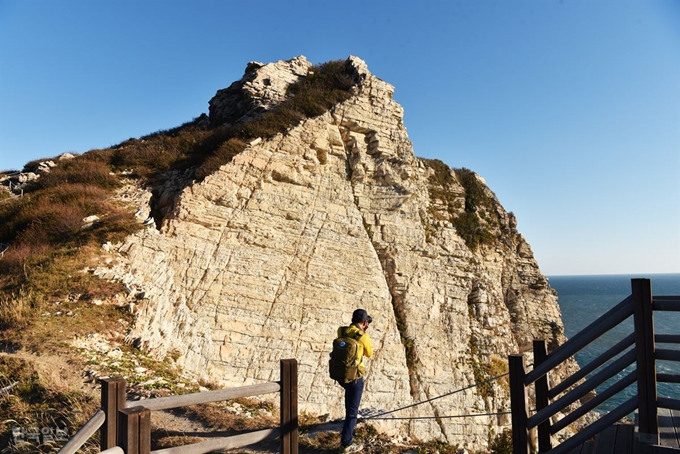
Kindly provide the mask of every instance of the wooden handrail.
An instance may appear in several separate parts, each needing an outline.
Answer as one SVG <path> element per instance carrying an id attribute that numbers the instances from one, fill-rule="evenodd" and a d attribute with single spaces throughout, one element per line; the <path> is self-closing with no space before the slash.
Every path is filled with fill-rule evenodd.
<path id="1" fill-rule="evenodd" d="M 680 311 L 680 296 L 667 296 L 657 296 L 653 297 L 653 311 Z"/>
<path id="2" fill-rule="evenodd" d="M 676 399 L 660 397 L 657 399 L 657 403 L 659 407 L 664 408 L 676 410 L 680 411 L 680 399 Z"/>
<path id="3" fill-rule="evenodd" d="M 193 445 L 182 446 L 154 452 L 200 453 L 222 449 L 235 449 L 267 439 L 281 437 L 282 454 L 298 454 L 298 365 L 295 359 L 281 360 L 281 381 L 191 394 L 125 402 L 126 382 L 122 377 L 100 379 L 102 407 L 66 444 L 58 453 L 63 454 L 74 454 L 101 426 L 101 452 L 108 454 L 150 454 L 151 437 L 150 410 L 159 410 L 273 393 L 281 393 L 281 423 L 279 428 L 268 429 L 227 437 L 217 438 Z"/>
<path id="4" fill-rule="evenodd" d="M 622 352 L 634 343 L 634 334 L 630 334 L 616 344 L 583 367 L 578 371 L 554 387 L 550 389 L 549 396 L 551 399 L 557 396 L 570 387 L 574 385 L 579 381 L 608 361 Z"/>
<path id="5" fill-rule="evenodd" d="M 105 414 L 103 410 L 99 409 L 94 414 L 81 428 L 58 452 L 58 454 L 73 454 L 77 452 L 98 429 L 104 424 L 105 418 Z"/>
<path id="6" fill-rule="evenodd" d="M 680 374 L 676 374 L 658 373 L 657 376 L 657 382 L 668 383 L 680 383 Z"/>
<path id="7" fill-rule="evenodd" d="M 543 363 L 525 376 L 525 385 L 529 385 L 586 346 L 609 330 L 614 327 L 633 314 L 632 300 L 632 296 L 629 296 L 589 325 L 551 353 L 544 363 Z"/>
<path id="8" fill-rule="evenodd" d="M 680 350 L 662 349 L 656 349 L 654 357 L 658 360 L 676 361 L 680 361 Z"/>
<path id="9" fill-rule="evenodd" d="M 151 454 L 201 454 L 224 449 L 233 449 L 271 439 L 280 437 L 282 432 L 280 428 L 265 429 L 232 436 L 215 438 L 194 444 L 175 447 L 152 451 Z"/>
<path id="10" fill-rule="evenodd" d="M 680 344 L 680 335 L 664 334 L 655 334 L 654 339 L 655 339 L 655 343 L 667 343 Z"/>
<path id="11" fill-rule="evenodd" d="M 604 402 L 629 386 L 636 382 L 636 372 L 634 370 L 601 393 L 599 393 L 592 399 L 561 419 L 553 425 L 551 434 L 557 433 L 582 416 L 591 411 Z"/>
<path id="12" fill-rule="evenodd" d="M 279 392 L 282 389 L 280 383 L 276 382 L 267 383 L 245 386 L 236 388 L 216 390 L 182 395 L 170 396 L 126 402 L 126 407 L 129 407 L 141 405 L 150 410 L 164 410 L 186 406 L 200 404 L 229 400 L 238 398 Z"/>
<path id="13" fill-rule="evenodd" d="M 546 419 L 553 416 L 562 409 L 572 404 L 578 399 L 582 397 L 624 369 L 635 361 L 635 351 L 631 350 L 571 391 L 546 407 L 527 420 L 527 426 L 529 429 L 534 427 Z"/>

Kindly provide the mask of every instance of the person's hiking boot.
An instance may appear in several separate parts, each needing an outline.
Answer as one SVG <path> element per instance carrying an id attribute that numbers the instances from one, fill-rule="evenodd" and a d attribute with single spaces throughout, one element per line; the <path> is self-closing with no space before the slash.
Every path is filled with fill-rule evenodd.
<path id="1" fill-rule="evenodd" d="M 359 452 L 363 450 L 363 445 L 354 443 L 350 444 L 352 445 L 346 446 L 341 446 L 339 450 L 340 454 L 345 454 Z"/>

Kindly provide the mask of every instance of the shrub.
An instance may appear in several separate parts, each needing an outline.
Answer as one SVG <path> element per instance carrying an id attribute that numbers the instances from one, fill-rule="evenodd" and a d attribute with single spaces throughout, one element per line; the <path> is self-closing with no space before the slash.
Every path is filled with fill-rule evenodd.
<path id="1" fill-rule="evenodd" d="M 497 435 L 491 442 L 489 446 L 492 454 L 513 454 L 512 441 L 512 433 L 510 429 L 505 429 L 502 433 Z"/>
<path id="2" fill-rule="evenodd" d="M 438 159 L 423 159 L 423 162 L 435 172 L 429 178 L 430 184 L 439 187 L 445 188 L 449 186 L 454 183 L 454 178 L 452 177 L 451 170 L 444 162 Z"/>
<path id="3" fill-rule="evenodd" d="M 200 180 L 215 172 L 223 165 L 229 162 L 246 147 L 246 143 L 239 139 L 235 138 L 232 138 L 221 144 L 214 154 L 206 159 L 196 172 L 195 177 Z"/>
<path id="4" fill-rule="evenodd" d="M 58 166 L 43 174 L 26 188 L 25 193 L 34 192 L 38 190 L 61 186 L 65 184 L 81 184 L 88 185 L 105 189 L 112 189 L 118 186 L 118 178 L 111 174 L 111 170 L 107 163 L 81 157 L 78 157 L 70 160 L 61 161 Z"/>

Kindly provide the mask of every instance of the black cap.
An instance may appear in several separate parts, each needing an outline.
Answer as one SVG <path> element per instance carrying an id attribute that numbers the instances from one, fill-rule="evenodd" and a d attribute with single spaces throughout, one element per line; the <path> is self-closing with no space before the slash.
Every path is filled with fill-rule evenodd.
<path id="1" fill-rule="evenodd" d="M 366 321 L 369 323 L 373 322 L 372 321 L 372 317 L 368 314 L 366 310 L 362 309 L 358 309 L 353 312 L 352 319 L 352 323 L 360 323 Z"/>

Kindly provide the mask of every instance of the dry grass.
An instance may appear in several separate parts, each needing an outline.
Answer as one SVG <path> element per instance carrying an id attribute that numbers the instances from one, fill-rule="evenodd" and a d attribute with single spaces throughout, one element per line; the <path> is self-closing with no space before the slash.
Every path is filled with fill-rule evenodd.
<path id="1" fill-rule="evenodd" d="M 222 431 L 233 431 L 238 432 L 259 430 L 278 426 L 280 422 L 278 416 L 273 413 L 274 408 L 270 403 L 257 401 L 252 399 L 237 399 L 232 401 L 219 402 L 201 405 L 190 406 L 185 408 L 186 415 L 202 422 L 207 426 L 215 430 Z"/>
<path id="2" fill-rule="evenodd" d="M 28 432 L 33 428 L 53 434 L 55 438 L 59 435 L 57 429 L 66 431 L 70 436 L 88 420 L 100 406 L 99 402 L 89 396 L 63 388 L 40 377 L 36 369 L 26 361 L 14 357 L 0 356 L 0 385 L 17 382 L 18 384 L 0 398 L 0 444 L 7 447 L 0 452 L 4 453 L 39 452 L 56 452 L 63 442 L 55 439 L 53 443 L 45 443 L 44 432 L 39 435 L 40 443 L 30 442 L 26 433 L 16 437 L 19 430 Z M 96 439 L 83 451 L 95 453 Z"/>

